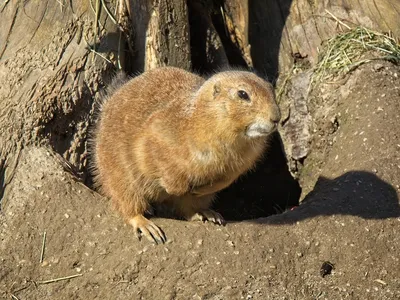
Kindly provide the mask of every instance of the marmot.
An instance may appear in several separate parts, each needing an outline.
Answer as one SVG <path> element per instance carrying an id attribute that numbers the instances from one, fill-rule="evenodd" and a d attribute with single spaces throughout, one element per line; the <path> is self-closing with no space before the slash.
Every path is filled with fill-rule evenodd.
<path id="1" fill-rule="evenodd" d="M 209 209 L 215 193 L 227 187 L 242 174 L 252 168 L 265 150 L 268 136 L 276 129 L 280 116 L 272 85 L 251 72 L 232 70 L 217 73 L 206 79 L 184 70 L 173 67 L 161 67 L 146 72 L 129 80 L 105 99 L 101 106 L 93 138 L 95 181 L 101 188 L 104 194 L 112 199 L 114 205 L 126 221 L 133 226 L 136 232 L 157 243 L 167 241 L 164 232 L 151 221 L 144 217 L 144 213 L 150 210 L 152 203 L 162 202 L 172 206 L 177 213 L 186 220 L 207 220 L 219 224 L 224 222 L 221 215 Z"/>

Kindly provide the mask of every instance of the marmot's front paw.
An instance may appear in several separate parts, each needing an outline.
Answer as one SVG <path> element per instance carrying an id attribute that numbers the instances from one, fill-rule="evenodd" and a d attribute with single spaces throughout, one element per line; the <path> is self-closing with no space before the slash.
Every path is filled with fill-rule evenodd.
<path id="1" fill-rule="evenodd" d="M 141 215 L 137 215 L 129 220 L 129 222 L 133 227 L 139 239 L 142 237 L 140 236 L 144 236 L 151 242 L 153 242 L 157 244 L 166 242 L 166 237 L 164 233 L 159 227 L 149 220 L 143 216 Z"/>
<path id="2" fill-rule="evenodd" d="M 219 225 L 225 225 L 226 223 L 222 215 L 210 209 L 206 209 L 195 213 L 194 215 L 187 219 L 190 221 L 209 221 Z"/>

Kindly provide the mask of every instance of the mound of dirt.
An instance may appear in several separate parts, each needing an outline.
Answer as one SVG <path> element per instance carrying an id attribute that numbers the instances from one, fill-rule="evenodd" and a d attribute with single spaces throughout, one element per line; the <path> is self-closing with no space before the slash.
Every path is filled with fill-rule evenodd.
<path id="1" fill-rule="evenodd" d="M 300 181 L 307 194 L 302 204 L 293 210 L 266 218 L 230 223 L 223 227 L 206 224 L 163 219 L 154 220 L 165 231 L 169 240 L 166 245 L 152 245 L 145 240 L 138 242 L 130 226 L 124 226 L 120 218 L 111 211 L 108 201 L 86 187 L 63 169 L 56 154 L 44 148 L 32 147 L 23 149 L 12 181 L 6 188 L 2 204 L 3 210 L 0 219 L 0 296 L 4 298 L 33 299 L 271 299 L 400 299 L 400 238 L 398 233 L 400 226 L 400 143 L 400 68 L 384 63 L 376 63 L 363 66 L 351 75 L 342 88 L 325 92 L 310 103 L 312 115 L 320 115 L 313 122 L 314 129 L 310 154 L 301 173 Z M 333 266 L 332 272 L 321 273 L 321 265 L 328 260 Z"/>

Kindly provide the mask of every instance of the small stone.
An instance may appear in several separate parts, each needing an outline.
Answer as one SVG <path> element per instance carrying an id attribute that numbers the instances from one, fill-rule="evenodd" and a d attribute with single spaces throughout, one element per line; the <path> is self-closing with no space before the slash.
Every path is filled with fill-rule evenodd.
<path id="1" fill-rule="evenodd" d="M 45 267 L 49 265 L 49 262 L 45 260 L 41 263 L 42 268 L 43 267 Z"/>
<path id="2" fill-rule="evenodd" d="M 373 66 L 373 67 L 375 71 L 379 71 L 383 69 L 384 67 L 382 64 L 378 63 Z"/>

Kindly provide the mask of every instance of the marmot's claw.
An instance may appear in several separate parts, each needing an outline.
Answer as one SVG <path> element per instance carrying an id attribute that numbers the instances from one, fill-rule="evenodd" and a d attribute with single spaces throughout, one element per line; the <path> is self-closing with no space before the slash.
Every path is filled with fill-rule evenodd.
<path id="1" fill-rule="evenodd" d="M 209 221 L 219 225 L 225 225 L 225 221 L 221 214 L 209 209 L 195 213 L 190 219 L 190 221 Z"/>
<path id="2" fill-rule="evenodd" d="M 147 219 L 143 216 L 142 215 L 138 215 L 133 218 L 128 222 L 133 226 L 137 236 L 138 236 L 139 240 L 141 239 L 141 236 L 145 236 L 150 242 L 155 242 L 153 243 L 158 244 L 165 243 L 167 239 L 166 238 L 165 233 L 156 225 L 152 222 Z"/>

